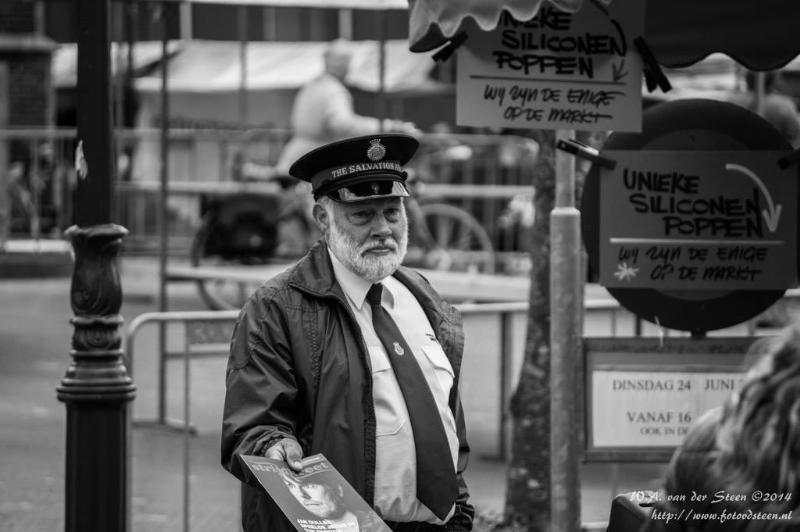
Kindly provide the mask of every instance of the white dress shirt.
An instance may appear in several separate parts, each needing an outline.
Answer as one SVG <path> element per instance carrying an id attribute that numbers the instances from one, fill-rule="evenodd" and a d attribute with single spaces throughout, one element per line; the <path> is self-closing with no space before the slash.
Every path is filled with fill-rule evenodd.
<path id="1" fill-rule="evenodd" d="M 329 251 L 336 279 L 344 292 L 362 333 L 369 352 L 373 383 L 373 393 L 376 421 L 375 509 L 385 520 L 402 522 L 415 521 L 442 523 L 429 509 L 416 498 L 416 457 L 412 430 L 405 401 L 384 348 L 373 327 L 371 306 L 364 301 L 371 284 L 352 272 Z M 381 281 L 384 287 L 382 305 L 394 320 L 417 360 L 436 401 L 450 448 L 454 470 L 457 466 L 458 444 L 455 421 L 448 404 L 449 396 L 454 380 L 453 370 L 434 334 L 431 325 L 413 294 L 397 279 L 389 277 Z M 445 521 L 455 512 L 452 507 Z"/>

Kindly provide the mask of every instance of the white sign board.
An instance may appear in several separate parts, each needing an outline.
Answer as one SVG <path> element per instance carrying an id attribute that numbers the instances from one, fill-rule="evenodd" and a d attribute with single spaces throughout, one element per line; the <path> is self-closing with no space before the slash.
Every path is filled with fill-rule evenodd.
<path id="1" fill-rule="evenodd" d="M 747 368 L 753 362 L 745 357 L 755 338 L 743 337 L 679 338 L 658 339 L 645 337 L 625 338 L 584 338 L 586 391 L 585 395 L 586 453 L 596 459 L 619 459 L 623 457 L 647 460 L 659 460 L 669 456 L 676 446 L 680 445 L 693 423 L 706 412 L 722 405 L 741 387 Z"/>
<path id="2" fill-rule="evenodd" d="M 738 386 L 742 377 L 741 372 L 665 372 L 623 371 L 593 371 L 592 376 L 592 399 L 595 407 L 592 411 L 593 443 L 595 447 L 671 447 L 679 445 L 686 434 L 691 423 L 703 413 L 722 404 L 725 400 Z"/>
<path id="3" fill-rule="evenodd" d="M 641 59 L 632 42 L 644 33 L 644 3 L 640 0 L 616 0 L 609 6 L 587 1 L 578 13 L 569 13 L 545 4 L 533 19 L 521 23 L 504 11 L 495 29 L 489 32 L 468 28 L 466 43 L 458 49 L 457 120 L 458 125 L 516 128 L 641 131 Z"/>

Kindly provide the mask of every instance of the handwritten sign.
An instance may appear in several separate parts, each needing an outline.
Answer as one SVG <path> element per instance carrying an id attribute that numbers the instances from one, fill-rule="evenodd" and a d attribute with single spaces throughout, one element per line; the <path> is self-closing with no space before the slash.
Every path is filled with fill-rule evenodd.
<path id="1" fill-rule="evenodd" d="M 663 346 L 651 338 L 585 338 L 587 389 L 586 399 L 587 449 L 597 453 L 618 451 L 645 452 L 674 448 L 681 443 L 692 423 L 709 410 L 721 406 L 741 385 L 746 371 L 745 354 L 753 338 L 711 338 L 700 340 L 685 338 L 668 339 Z"/>
<path id="2" fill-rule="evenodd" d="M 785 289 L 794 285 L 796 274 L 797 181 L 795 169 L 781 170 L 776 163 L 784 153 L 769 151 L 741 152 L 621 151 L 607 150 L 603 155 L 618 162 L 614 170 L 603 170 L 600 179 L 600 283 L 608 287 L 674 289 L 752 290 Z"/>
<path id="3" fill-rule="evenodd" d="M 578 13 L 567 13 L 545 3 L 535 18 L 521 23 L 504 11 L 494 31 L 469 30 L 467 42 L 458 50 L 457 123 L 463 125 L 518 128 L 641 131 L 641 61 L 631 41 L 643 33 L 644 3 L 638 0 L 617 0 L 607 7 L 588 1 Z"/>

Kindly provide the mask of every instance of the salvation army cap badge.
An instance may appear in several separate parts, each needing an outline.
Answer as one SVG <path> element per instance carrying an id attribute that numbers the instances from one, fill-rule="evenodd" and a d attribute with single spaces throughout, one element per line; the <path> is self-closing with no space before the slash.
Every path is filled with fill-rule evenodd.
<path id="1" fill-rule="evenodd" d="M 385 157 L 386 153 L 386 149 L 384 145 L 382 145 L 380 139 L 370 139 L 370 145 L 367 151 L 367 157 L 372 161 L 379 161 Z"/>
<path id="2" fill-rule="evenodd" d="M 394 352 L 399 356 L 405 355 L 404 354 L 404 350 L 402 346 L 397 342 L 393 343 Z"/>

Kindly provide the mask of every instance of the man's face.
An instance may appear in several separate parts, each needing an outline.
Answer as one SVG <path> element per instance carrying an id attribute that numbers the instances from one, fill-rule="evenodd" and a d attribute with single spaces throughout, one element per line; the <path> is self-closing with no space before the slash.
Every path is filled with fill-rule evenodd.
<path id="1" fill-rule="evenodd" d="M 408 239 L 408 224 L 404 205 L 401 198 L 394 197 L 353 203 L 338 203 L 332 201 L 327 209 L 327 223 L 323 221 L 325 234 L 331 250 L 338 259 L 352 271 L 369 282 L 377 282 L 389 276 L 399 267 L 406 254 Z"/>
<path id="2" fill-rule="evenodd" d="M 308 484 L 304 486 L 293 483 L 288 486 L 292 493 L 304 508 L 311 513 L 321 518 L 329 518 L 335 515 L 339 509 L 337 503 L 336 499 L 331 493 L 328 487 L 318 484 Z"/>

